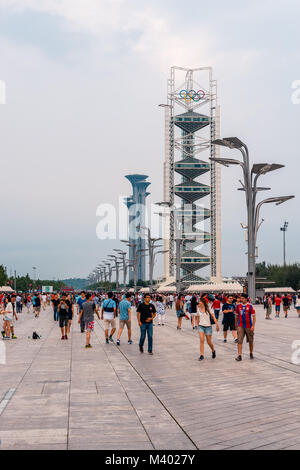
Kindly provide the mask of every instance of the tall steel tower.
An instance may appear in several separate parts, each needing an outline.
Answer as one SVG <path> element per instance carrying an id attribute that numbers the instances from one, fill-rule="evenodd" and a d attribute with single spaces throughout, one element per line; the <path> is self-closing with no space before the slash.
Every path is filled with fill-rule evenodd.
<path id="1" fill-rule="evenodd" d="M 168 100 L 165 109 L 165 152 L 164 175 L 164 199 L 173 209 L 166 221 L 165 249 L 169 251 L 165 256 L 164 274 L 166 279 L 173 277 L 176 259 L 175 248 L 175 238 L 181 238 L 183 249 L 181 260 L 181 267 L 183 271 L 182 281 L 188 283 L 195 283 L 203 280 L 194 273 L 209 265 L 211 280 L 221 280 L 221 232 L 220 209 L 220 166 L 208 159 L 212 157 L 216 157 L 219 150 L 212 143 L 219 135 L 219 107 L 217 101 L 217 84 L 212 75 L 212 71 L 210 67 L 191 69 L 171 67 L 171 76 L 168 82 Z M 197 249 L 210 242 L 210 254 L 201 254 Z M 205 230 L 205 220 L 210 220 L 210 227 Z M 175 173 L 181 176 L 181 181 L 175 182 Z M 205 206 L 196 204 L 200 199 L 204 200 Z M 201 175 L 201 181 L 197 180 Z"/>

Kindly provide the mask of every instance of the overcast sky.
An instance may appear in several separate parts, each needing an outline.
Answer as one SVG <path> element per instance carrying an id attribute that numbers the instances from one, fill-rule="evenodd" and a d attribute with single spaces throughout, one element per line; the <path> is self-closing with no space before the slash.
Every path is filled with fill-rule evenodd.
<path id="1" fill-rule="evenodd" d="M 271 196 L 295 194 L 297 199 L 278 207 L 266 206 L 262 215 L 265 219 L 259 235 L 259 259 L 274 263 L 282 263 L 282 237 L 280 227 L 286 219 L 290 223 L 287 238 L 287 258 L 289 262 L 299 261 L 299 139 L 300 105 L 292 104 L 292 83 L 300 78 L 300 3 L 296 0 L 235 0 L 208 2 L 192 0 L 184 4 L 177 0 L 0 0 L 0 79 L 6 82 L 7 104 L 0 105 L 1 195 L 1 263 L 21 274 L 32 273 L 32 266 L 36 266 L 40 277 L 53 279 L 74 276 L 85 276 L 114 248 L 122 246 L 118 241 L 101 241 L 96 238 L 96 210 L 100 203 L 117 204 L 119 196 L 130 194 L 130 183 L 123 177 L 131 171 L 149 175 L 151 182 L 151 202 L 163 200 L 162 176 L 164 153 L 164 126 L 163 111 L 156 105 L 166 101 L 166 83 L 171 65 L 188 67 L 213 66 L 219 89 L 222 135 L 237 135 L 248 143 L 253 161 L 283 163 L 286 168 L 264 178 L 264 185 L 272 187 Z M 224 275 L 246 274 L 245 240 L 239 223 L 246 220 L 243 193 L 237 192 L 239 169 L 222 169 L 222 238 Z"/>

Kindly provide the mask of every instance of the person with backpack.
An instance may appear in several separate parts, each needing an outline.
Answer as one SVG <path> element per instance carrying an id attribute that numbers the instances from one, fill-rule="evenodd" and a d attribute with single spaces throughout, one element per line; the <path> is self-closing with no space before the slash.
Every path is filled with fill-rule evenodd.
<path id="1" fill-rule="evenodd" d="M 212 322 L 216 323 L 216 330 L 219 331 L 219 327 L 218 322 L 214 314 L 210 310 L 207 299 L 203 297 L 199 300 L 198 308 L 199 320 L 199 325 L 198 329 L 200 341 L 200 354 L 199 361 L 204 361 L 204 346 L 205 338 L 212 352 L 212 358 L 215 359 L 216 357 L 216 353 L 215 348 L 212 342 Z"/>
<path id="2" fill-rule="evenodd" d="M 107 295 L 107 299 L 103 301 L 101 313 L 101 320 L 104 320 L 105 328 L 105 340 L 106 344 L 109 344 L 109 341 L 113 342 L 113 336 L 116 330 L 115 322 L 116 314 L 116 303 L 113 299 L 113 294 L 114 293 L 110 292 Z M 109 335 L 109 332 L 109 328 L 111 328 L 111 331 Z"/>

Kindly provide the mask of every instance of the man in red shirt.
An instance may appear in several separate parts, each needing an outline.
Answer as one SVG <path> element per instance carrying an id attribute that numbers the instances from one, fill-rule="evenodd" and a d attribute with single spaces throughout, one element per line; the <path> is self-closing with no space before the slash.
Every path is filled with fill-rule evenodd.
<path id="1" fill-rule="evenodd" d="M 217 320 L 219 319 L 219 315 L 221 307 L 221 303 L 219 299 L 216 297 L 213 302 L 212 305 L 213 310 L 214 308 L 214 313 Z"/>
<path id="2" fill-rule="evenodd" d="M 235 360 L 239 362 L 242 361 L 242 347 L 245 335 L 247 337 L 247 341 L 249 344 L 250 355 L 250 359 L 254 359 L 253 353 L 254 341 L 254 334 L 256 319 L 254 306 L 248 302 L 248 298 L 246 294 L 241 294 L 241 303 L 237 305 L 236 310 L 236 326 L 238 333 L 238 356 Z"/>
<path id="3" fill-rule="evenodd" d="M 281 298 L 277 295 L 275 298 L 275 304 L 276 318 L 279 318 L 280 314 Z"/>

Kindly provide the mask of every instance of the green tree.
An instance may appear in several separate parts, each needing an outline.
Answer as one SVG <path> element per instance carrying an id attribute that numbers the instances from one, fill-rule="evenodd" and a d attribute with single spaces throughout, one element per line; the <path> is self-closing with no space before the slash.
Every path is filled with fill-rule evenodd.
<path id="1" fill-rule="evenodd" d="M 0 286 L 6 285 L 8 280 L 8 279 L 5 268 L 3 265 L 0 265 Z"/>
<path id="2" fill-rule="evenodd" d="M 295 263 L 290 265 L 284 266 L 268 264 L 264 263 L 259 263 L 256 267 L 256 272 L 257 276 L 266 278 L 269 280 L 274 282 L 275 287 L 291 287 L 295 290 L 298 290 L 300 286 L 300 263 Z"/>

